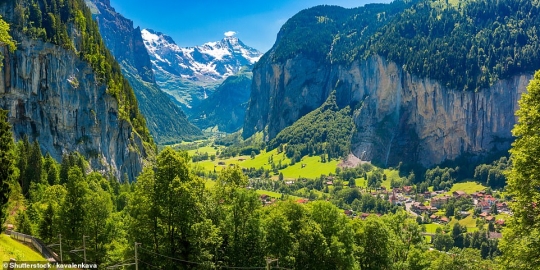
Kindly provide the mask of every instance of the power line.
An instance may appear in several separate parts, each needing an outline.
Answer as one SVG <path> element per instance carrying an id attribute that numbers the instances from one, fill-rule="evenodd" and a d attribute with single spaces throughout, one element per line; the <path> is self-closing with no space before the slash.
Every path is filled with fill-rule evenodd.
<path id="1" fill-rule="evenodd" d="M 153 268 L 160 269 L 162 268 L 153 265 L 149 263 L 145 262 L 141 260 L 137 260 L 140 262 L 149 266 Z"/>
<path id="2" fill-rule="evenodd" d="M 156 255 L 172 260 L 181 262 L 194 264 L 199 265 L 204 265 L 204 263 L 194 262 L 180 259 L 161 254 L 154 252 L 144 248 L 140 247 L 140 249 L 152 254 Z M 223 269 L 266 269 L 266 267 L 242 267 L 224 266 L 216 266 L 216 268 Z M 274 267 L 272 268 L 281 269 L 288 269 L 286 268 Z"/>
<path id="3" fill-rule="evenodd" d="M 139 248 L 142 250 L 144 250 L 149 253 L 156 255 L 173 260 L 182 262 L 195 264 L 200 265 L 202 265 L 202 263 L 188 261 L 176 258 L 171 257 L 157 253 L 154 252 L 141 247 Z"/>

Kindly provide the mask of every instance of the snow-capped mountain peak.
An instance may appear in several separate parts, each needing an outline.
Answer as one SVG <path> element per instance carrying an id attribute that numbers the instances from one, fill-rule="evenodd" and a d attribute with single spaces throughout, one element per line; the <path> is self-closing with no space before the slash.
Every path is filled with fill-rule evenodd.
<path id="1" fill-rule="evenodd" d="M 162 33 L 154 31 L 150 29 L 145 29 L 141 31 L 144 43 L 149 53 L 156 73 L 162 72 L 165 73 L 202 84 L 209 83 L 216 83 L 222 81 L 229 76 L 237 73 L 242 66 L 251 65 L 258 61 L 262 54 L 258 51 L 242 43 L 235 35 L 236 33 L 232 31 L 226 32 L 223 40 L 212 42 L 208 42 L 202 45 L 193 47 L 179 47 L 172 38 Z"/>

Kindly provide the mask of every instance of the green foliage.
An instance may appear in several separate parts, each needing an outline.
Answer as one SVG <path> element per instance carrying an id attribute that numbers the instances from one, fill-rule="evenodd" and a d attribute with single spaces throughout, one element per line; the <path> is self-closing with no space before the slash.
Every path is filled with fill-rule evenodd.
<path id="1" fill-rule="evenodd" d="M 402 11 L 408 4 L 404 1 L 394 1 L 391 5 L 370 4 L 354 9 L 346 9 L 336 6 L 318 6 L 301 11 L 286 22 L 281 28 L 271 61 L 278 62 L 300 55 L 319 62 L 329 61 L 333 62 L 346 61 L 354 59 L 367 48 L 365 44 L 376 31 L 387 23 L 398 12 Z M 262 58 L 260 63 L 265 62 Z M 268 57 L 266 54 L 263 58 Z"/>
<path id="2" fill-rule="evenodd" d="M 9 24 L 4 21 L 0 15 L 0 47 L 2 47 L 7 46 L 8 50 L 12 52 L 16 49 L 15 41 L 14 41 L 9 33 L 10 29 Z M 3 65 L 3 54 L 4 53 L 0 52 L 0 69 Z"/>
<path id="3" fill-rule="evenodd" d="M 529 0 L 510 0 L 492 1 L 488 0 L 460 1 L 457 6 L 444 1 L 418 0 L 420 1 L 394 1 L 387 5 L 374 4 L 354 9 L 344 9 L 336 7 L 320 6 L 305 10 L 297 14 L 282 27 L 273 52 L 264 56 L 262 62 L 269 57 L 275 62 L 281 62 L 299 55 L 324 63 L 350 63 L 355 60 L 364 59 L 375 54 L 380 55 L 404 68 L 408 72 L 423 78 L 430 78 L 438 81 L 450 89 L 467 90 L 478 90 L 491 86 L 498 80 L 508 78 L 516 74 L 533 71 L 540 68 L 540 31 L 537 26 L 540 22 L 540 6 Z"/>
<path id="4" fill-rule="evenodd" d="M 308 155 L 326 155 L 330 158 L 337 158 L 346 156 L 350 150 L 350 143 L 354 127 L 349 106 L 340 110 L 336 102 L 335 90 L 322 105 L 317 109 L 302 117 L 292 125 L 283 130 L 272 140 L 268 143 L 268 150 L 276 149 L 281 145 L 285 145 L 285 154 L 294 162 L 299 162 L 302 157 Z"/>
<path id="5" fill-rule="evenodd" d="M 506 184 L 506 177 L 504 173 L 510 166 L 510 160 L 505 157 L 501 157 L 500 159 L 490 164 L 482 164 L 476 167 L 474 175 L 475 179 L 479 180 L 492 188 L 503 188 Z"/>
<path id="6" fill-rule="evenodd" d="M 10 193 L 10 185 L 13 184 L 15 175 L 15 160 L 13 138 L 12 139 L 11 127 L 7 121 L 7 111 L 1 110 L 0 108 L 0 226 L 4 223 L 6 216 L 6 208 L 8 201 Z"/>
<path id="7" fill-rule="evenodd" d="M 446 253 L 430 252 L 424 243 L 421 227 L 403 211 L 382 198 L 360 193 L 358 189 L 344 186 L 339 176 L 335 176 L 330 199 L 301 204 L 290 200 L 280 201 L 264 207 L 259 196 L 254 190 L 258 185 L 278 185 L 276 180 L 249 180 L 239 167 L 230 167 L 222 170 L 215 184 L 208 188 L 191 170 L 190 158 L 187 153 L 165 148 L 158 156 L 155 164 L 145 167 L 135 183 L 120 183 L 112 177 L 107 178 L 87 168 L 84 174 L 81 168 L 86 163 L 75 155 L 66 155 L 64 165 L 68 173 L 66 183 L 50 185 L 43 174 L 43 181 L 31 185 L 31 195 L 35 189 L 40 196 L 31 196 L 25 211 L 18 218 L 30 232 L 36 232 L 48 243 L 58 242 L 57 235 L 62 234 L 63 248 L 71 250 L 81 248 L 84 235 L 88 260 L 109 266 L 133 259 L 133 244 L 138 242 L 138 258 L 140 263 L 147 262 L 160 269 L 175 269 L 181 260 L 186 269 L 207 269 L 233 267 L 265 267 L 265 257 L 278 259 L 279 266 L 292 269 L 427 269 L 444 269 L 441 260 L 446 260 L 454 265 L 469 263 L 475 266 L 491 265 L 484 259 L 497 255 L 497 244 L 484 236 L 484 232 L 467 233 L 461 226 L 446 229 L 446 235 L 461 246 L 479 249 L 469 256 L 457 250 L 442 248 L 460 257 L 455 258 Z M 300 179 L 290 186 L 279 181 L 279 186 L 293 190 L 303 188 L 311 190 L 323 190 L 326 179 L 325 175 L 319 179 Z M 365 220 L 357 218 L 352 219 L 343 214 L 343 208 L 363 212 L 381 213 L 385 216 L 372 215 Z M 365 165 L 360 169 L 339 170 L 339 175 L 345 176 L 372 170 L 371 166 Z M 78 254 L 64 252 L 64 260 L 77 260 Z M 54 163 L 45 166 L 61 166 Z"/>
<path id="8" fill-rule="evenodd" d="M 505 269 L 534 269 L 539 262 L 540 254 L 539 236 L 540 232 L 540 177 L 540 135 L 538 131 L 540 127 L 540 72 L 536 72 L 527 89 L 527 93 L 523 94 L 519 103 L 520 108 L 516 113 L 518 121 L 512 132 L 516 139 L 512 146 L 510 159 L 512 166 L 507 171 L 508 182 L 507 189 L 513 197 L 514 201 L 511 205 L 513 214 L 507 227 L 503 232 L 504 237 L 500 247 L 503 252 L 503 264 Z"/>
<path id="9" fill-rule="evenodd" d="M 435 249 L 442 251 L 448 251 L 453 247 L 454 243 L 452 236 L 448 234 L 436 233 L 433 239 L 433 245 Z"/>
<path id="10" fill-rule="evenodd" d="M 121 68 L 103 42 L 96 22 L 92 19 L 92 15 L 84 0 L 32 0 L 28 1 L 14 0 L 13 28 L 33 38 L 38 38 L 78 53 L 80 57 L 89 63 L 95 71 L 99 83 L 107 85 L 107 92 L 119 102 L 119 114 L 121 118 L 130 122 L 137 133 L 142 137 L 143 141 L 154 144 L 146 125 L 146 121 L 139 111 L 137 100 L 133 91 L 127 80 L 122 75 Z"/>
<path id="11" fill-rule="evenodd" d="M 425 174 L 425 182 L 428 186 L 432 185 L 434 190 L 441 190 L 450 189 L 453 185 L 456 179 L 456 176 L 460 168 L 441 168 L 438 166 L 432 169 L 428 169 Z"/>

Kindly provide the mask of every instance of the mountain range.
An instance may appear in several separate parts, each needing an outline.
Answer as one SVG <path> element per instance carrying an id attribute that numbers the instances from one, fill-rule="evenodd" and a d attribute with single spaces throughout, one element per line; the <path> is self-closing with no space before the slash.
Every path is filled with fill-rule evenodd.
<path id="1" fill-rule="evenodd" d="M 94 15 L 105 44 L 122 67 L 122 72 L 133 88 L 139 102 L 139 106 L 146 118 L 148 127 L 152 135 L 159 145 L 202 136 L 201 131 L 190 123 L 184 113 L 160 88 L 156 81 L 149 55 L 144 45 L 141 30 L 133 27 L 133 22 L 115 11 L 108 1 L 98 0 L 86 0 Z"/>
<path id="2" fill-rule="evenodd" d="M 226 78 L 239 72 L 242 67 L 252 65 L 262 56 L 260 52 L 246 45 L 236 37 L 233 32 L 227 32 L 222 40 L 215 42 L 209 42 L 199 46 L 183 48 L 178 46 L 173 39 L 165 34 L 149 29 L 143 29 L 141 33 L 146 47 L 149 53 L 156 80 L 161 89 L 174 98 L 177 103 L 187 114 L 191 114 L 193 110 L 201 101 L 212 95 L 215 90 Z"/>

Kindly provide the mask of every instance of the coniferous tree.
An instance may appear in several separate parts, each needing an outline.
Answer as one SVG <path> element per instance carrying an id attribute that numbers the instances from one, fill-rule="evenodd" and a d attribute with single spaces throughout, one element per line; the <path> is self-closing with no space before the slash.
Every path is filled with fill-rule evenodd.
<path id="1" fill-rule="evenodd" d="M 1 110 L 0 108 L 0 226 L 4 223 L 6 216 L 6 206 L 8 201 L 10 190 L 10 182 L 12 184 L 15 171 L 15 165 L 14 146 L 13 139 L 11 131 L 11 127 L 7 121 L 7 111 Z"/>
<path id="2" fill-rule="evenodd" d="M 54 210 L 51 204 L 49 204 L 43 214 L 43 217 L 39 225 L 39 235 L 41 239 L 47 243 L 48 243 L 52 240 L 54 235 L 55 235 L 54 225 Z"/>

